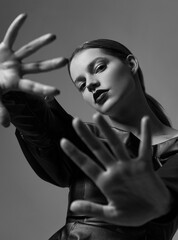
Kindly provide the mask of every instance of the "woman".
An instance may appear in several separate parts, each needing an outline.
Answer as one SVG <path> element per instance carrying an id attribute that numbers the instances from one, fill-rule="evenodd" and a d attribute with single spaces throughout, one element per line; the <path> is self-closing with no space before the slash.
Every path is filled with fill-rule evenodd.
<path id="1" fill-rule="evenodd" d="M 111 123 L 112 129 L 100 114 L 95 117 L 96 124 L 85 124 L 67 114 L 55 100 L 45 96 L 53 96 L 59 92 L 54 88 L 27 80 L 19 77 L 27 73 L 47 71 L 66 65 L 66 59 L 62 58 L 39 63 L 24 64 L 22 60 L 54 39 L 51 35 L 44 36 L 28 44 L 17 51 L 12 51 L 12 46 L 19 29 L 26 17 L 23 13 L 12 23 L 0 47 L 0 61 L 1 111 L 0 118 L 3 125 L 8 126 L 10 120 L 17 128 L 16 135 L 23 151 L 29 163 L 36 173 L 44 180 L 62 187 L 69 187 L 69 206 L 74 201 L 67 214 L 66 225 L 50 238 L 51 240 L 64 239 L 135 239 L 172 239 L 177 227 L 178 216 L 176 206 L 177 190 L 177 154 L 178 149 L 177 142 L 178 132 L 170 127 L 169 122 L 159 106 L 154 104 L 154 111 L 148 100 L 144 88 L 142 74 L 137 60 L 126 47 L 111 40 L 97 40 L 86 43 L 74 52 L 69 62 L 69 72 L 73 82 L 82 94 L 84 99 L 99 112 L 108 116 Z M 76 165 L 83 169 L 89 177 L 93 178 L 94 182 L 89 179 Z M 80 199 L 85 201 L 79 202 L 74 202 Z M 151 145 L 151 131 L 152 133 L 152 148 Z M 141 130 L 139 124 L 142 119 Z M 140 138 L 142 142 L 139 147 Z M 71 159 L 76 163 L 72 164 Z"/>

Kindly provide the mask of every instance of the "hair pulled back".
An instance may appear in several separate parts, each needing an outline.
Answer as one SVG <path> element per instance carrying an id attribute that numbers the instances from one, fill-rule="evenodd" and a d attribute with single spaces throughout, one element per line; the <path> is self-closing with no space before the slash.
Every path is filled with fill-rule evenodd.
<path id="1" fill-rule="evenodd" d="M 98 39 L 94 40 L 88 41 L 84 43 L 77 48 L 75 50 L 72 54 L 69 60 L 69 66 L 68 64 L 69 72 L 70 75 L 70 64 L 75 55 L 80 52 L 86 49 L 95 48 L 99 48 L 103 50 L 106 53 L 112 56 L 114 56 L 120 59 L 123 63 L 126 62 L 127 56 L 133 53 L 126 47 L 122 44 L 116 41 L 108 39 Z M 148 94 L 146 92 L 145 87 L 143 74 L 141 69 L 139 65 L 138 71 L 137 71 L 140 83 L 145 96 L 148 103 L 151 109 L 160 121 L 164 124 L 168 126 L 171 126 L 170 122 L 168 118 L 164 112 L 164 110 L 161 104 L 154 98 Z"/>

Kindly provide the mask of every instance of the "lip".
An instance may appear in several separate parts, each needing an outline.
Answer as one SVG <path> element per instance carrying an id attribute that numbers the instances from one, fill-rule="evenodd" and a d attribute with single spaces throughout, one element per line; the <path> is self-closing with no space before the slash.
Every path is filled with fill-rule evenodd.
<path id="1" fill-rule="evenodd" d="M 100 104 L 102 104 L 106 97 L 109 90 L 107 90 L 109 89 L 105 90 L 101 89 L 103 90 L 97 90 L 93 95 L 93 96 L 95 103 Z"/>

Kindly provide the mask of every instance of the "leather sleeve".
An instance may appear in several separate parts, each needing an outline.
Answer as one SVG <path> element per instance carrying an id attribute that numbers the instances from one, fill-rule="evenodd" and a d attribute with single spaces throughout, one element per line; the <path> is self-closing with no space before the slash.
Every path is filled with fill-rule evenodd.
<path id="1" fill-rule="evenodd" d="M 72 117 L 68 114 L 65 111 L 54 98 L 50 100 L 45 100 L 41 97 L 32 96 L 32 95 L 20 92 L 10 92 L 3 96 L 3 101 L 10 114 L 12 124 L 16 127 L 16 135 L 22 150 L 27 160 L 38 176 L 44 180 L 56 185 L 63 187 L 68 187 L 76 176 L 80 171 L 69 158 L 65 155 L 60 147 L 60 139 L 63 137 L 67 138 L 73 142 L 79 147 L 83 149 L 81 144 L 83 144 L 75 132 L 72 127 Z"/>
<path id="2" fill-rule="evenodd" d="M 157 173 L 161 178 L 164 182 L 165 184 L 171 192 L 175 193 L 177 196 L 178 198 L 178 153 L 175 154 L 169 157 L 169 159 L 157 172 Z"/>
<path id="3" fill-rule="evenodd" d="M 167 224 L 165 223 L 173 224 L 175 228 L 176 229 L 177 229 L 178 223 L 178 207 L 177 203 L 178 199 L 178 153 L 176 153 L 169 157 L 169 158 L 165 164 L 160 168 L 156 171 L 160 178 L 161 178 L 168 189 L 170 191 L 172 199 L 172 205 L 169 213 L 155 220 L 154 222 L 156 222 L 160 224 Z"/>

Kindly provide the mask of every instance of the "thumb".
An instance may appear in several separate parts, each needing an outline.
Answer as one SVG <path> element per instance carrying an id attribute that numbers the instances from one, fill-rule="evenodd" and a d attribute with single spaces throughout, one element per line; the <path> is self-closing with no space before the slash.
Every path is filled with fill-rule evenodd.
<path id="1" fill-rule="evenodd" d="M 72 203 L 70 207 L 70 210 L 79 214 L 83 214 L 87 216 L 90 216 L 102 218 L 104 215 L 103 206 L 100 204 L 95 203 L 88 201 L 82 200 L 78 200 L 73 202 Z"/>
<path id="2" fill-rule="evenodd" d="M 2 102 L 1 98 L 0 101 L 0 124 L 5 127 L 9 127 L 10 125 L 10 116 L 6 108 Z"/>

